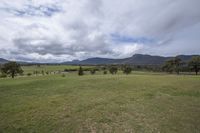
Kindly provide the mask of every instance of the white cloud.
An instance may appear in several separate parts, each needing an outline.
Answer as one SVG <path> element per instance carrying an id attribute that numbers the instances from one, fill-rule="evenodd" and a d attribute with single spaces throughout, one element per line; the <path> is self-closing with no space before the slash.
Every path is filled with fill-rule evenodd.
<path id="1" fill-rule="evenodd" d="M 150 1 L 142 0 L 81 0 L 77 1 L 71 0 L 1 0 L 0 7 L 0 13 L 1 17 L 0 22 L 0 57 L 21 60 L 52 62 L 57 61 L 66 61 L 76 59 L 83 59 L 97 56 L 102 57 L 121 58 L 130 56 L 135 53 L 141 53 L 163 55 L 190 54 L 200 54 L 200 38 L 199 33 L 200 25 L 199 0 L 179 0 L 175 1 L 171 0 L 154 0 Z M 126 38 L 117 39 L 118 41 L 112 39 L 112 33 Z M 155 40 L 148 43 L 149 39 Z M 141 39 L 146 39 L 146 41 L 141 41 Z"/>

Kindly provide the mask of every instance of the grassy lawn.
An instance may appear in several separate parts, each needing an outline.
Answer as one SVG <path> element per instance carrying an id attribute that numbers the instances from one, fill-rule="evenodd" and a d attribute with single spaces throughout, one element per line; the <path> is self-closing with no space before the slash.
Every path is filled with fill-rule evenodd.
<path id="1" fill-rule="evenodd" d="M 65 132 L 63 133 L 89 132 L 108 133 L 112 132 L 119 133 L 143 132 L 152 133 L 156 132 L 167 133 L 179 132 L 180 133 L 195 133 L 200 132 L 200 76 L 182 76 L 158 74 L 146 73 L 139 73 L 137 72 L 131 75 L 87 75 L 80 77 L 74 74 L 70 74 L 63 77 L 60 75 L 55 75 L 32 77 L 22 77 L 14 79 L 0 79 L 0 132 L 6 133 L 19 132 L 56 133 Z"/>

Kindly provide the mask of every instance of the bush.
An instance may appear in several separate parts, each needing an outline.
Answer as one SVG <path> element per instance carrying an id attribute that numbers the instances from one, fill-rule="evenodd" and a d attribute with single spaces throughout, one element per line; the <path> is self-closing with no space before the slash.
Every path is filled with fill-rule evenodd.
<path id="1" fill-rule="evenodd" d="M 27 73 L 27 76 L 31 76 L 32 74 L 31 73 Z"/>
<path id="2" fill-rule="evenodd" d="M 103 74 L 106 75 L 107 73 L 107 71 L 104 71 Z"/>
<path id="3" fill-rule="evenodd" d="M 64 74 L 62 74 L 62 77 L 66 77 L 66 75 Z"/>
<path id="4" fill-rule="evenodd" d="M 74 68 L 72 69 L 64 69 L 65 72 L 74 72 L 79 70 L 75 68 Z"/>
<path id="5" fill-rule="evenodd" d="M 8 76 L 5 74 L 0 74 L 0 78 L 6 78 Z"/>

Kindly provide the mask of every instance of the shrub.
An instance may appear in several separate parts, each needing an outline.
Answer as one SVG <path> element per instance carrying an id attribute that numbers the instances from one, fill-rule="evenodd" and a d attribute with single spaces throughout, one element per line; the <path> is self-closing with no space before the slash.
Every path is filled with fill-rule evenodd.
<path id="1" fill-rule="evenodd" d="M 66 77 L 66 75 L 64 74 L 62 74 L 62 77 Z"/>
<path id="2" fill-rule="evenodd" d="M 103 73 L 105 76 L 107 73 L 106 69 Z"/>
<path id="3" fill-rule="evenodd" d="M 32 74 L 31 73 L 27 73 L 27 76 L 31 76 Z"/>
<path id="4" fill-rule="evenodd" d="M 65 72 L 74 72 L 79 70 L 75 68 L 74 68 L 72 69 L 64 69 Z"/>
<path id="5" fill-rule="evenodd" d="M 0 78 L 6 78 L 7 76 L 7 75 L 3 73 L 4 74 L 0 74 Z"/>

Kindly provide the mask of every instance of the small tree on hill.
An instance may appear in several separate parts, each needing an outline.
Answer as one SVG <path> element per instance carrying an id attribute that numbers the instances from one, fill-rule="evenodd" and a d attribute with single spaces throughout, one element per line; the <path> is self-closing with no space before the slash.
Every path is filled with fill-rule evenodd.
<path id="1" fill-rule="evenodd" d="M 198 75 L 198 73 L 200 70 L 200 56 L 196 56 L 194 57 L 193 57 L 189 63 L 189 67 L 193 70 L 195 71 L 196 75 Z"/>
<path id="2" fill-rule="evenodd" d="M 110 66 L 109 72 L 112 74 L 116 74 L 118 70 L 118 68 L 113 66 L 111 68 Z"/>
<path id="3" fill-rule="evenodd" d="M 80 65 L 78 72 L 79 77 L 80 76 L 84 75 L 84 73 L 82 67 Z"/>
<path id="4" fill-rule="evenodd" d="M 9 62 L 5 64 L 4 64 L 2 68 L 1 69 L 2 73 L 4 73 L 11 76 L 13 78 L 18 74 L 22 74 L 23 73 L 23 69 L 22 71 L 20 64 L 18 64 L 15 62 Z"/>

